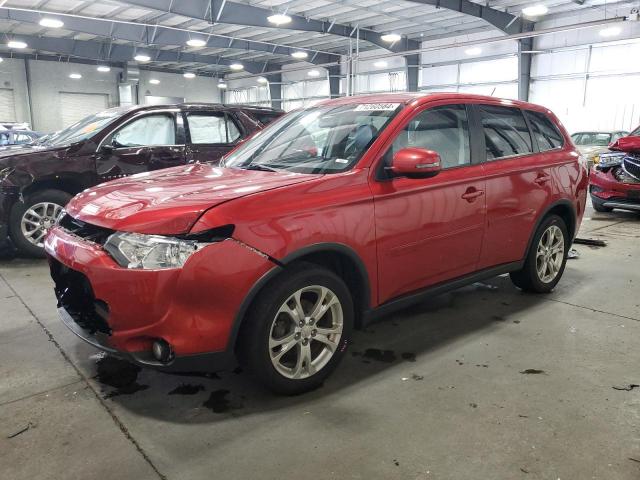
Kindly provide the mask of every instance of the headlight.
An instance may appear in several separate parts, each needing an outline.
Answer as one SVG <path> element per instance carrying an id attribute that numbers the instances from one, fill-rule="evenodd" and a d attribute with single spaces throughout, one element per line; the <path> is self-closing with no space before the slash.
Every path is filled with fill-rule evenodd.
<path id="1" fill-rule="evenodd" d="M 600 168 L 606 168 L 621 165 L 623 158 L 627 155 L 623 152 L 613 152 L 611 153 L 604 153 L 600 155 L 600 159 L 597 165 Z"/>
<path id="2" fill-rule="evenodd" d="M 185 240 L 173 237 L 167 237 L 156 235 L 146 235 L 131 233 L 117 232 L 109 236 L 104 246 L 105 250 L 110 254 L 119 265 L 131 269 L 163 269 L 180 268 L 185 264 L 188 258 L 200 248 L 207 245 L 207 243 L 200 243 L 195 240 Z"/>

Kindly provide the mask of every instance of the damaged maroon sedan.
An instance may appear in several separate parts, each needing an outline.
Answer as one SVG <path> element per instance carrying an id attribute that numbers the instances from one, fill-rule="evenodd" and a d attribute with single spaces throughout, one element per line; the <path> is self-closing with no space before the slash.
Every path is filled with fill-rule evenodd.
<path id="1" fill-rule="evenodd" d="M 592 203 L 595 210 L 599 212 L 609 212 L 615 209 L 620 209 L 636 211 L 640 211 L 640 127 L 631 136 L 620 139 L 610 146 L 611 153 L 601 154 L 600 163 L 592 168 L 590 174 L 590 191 Z"/>

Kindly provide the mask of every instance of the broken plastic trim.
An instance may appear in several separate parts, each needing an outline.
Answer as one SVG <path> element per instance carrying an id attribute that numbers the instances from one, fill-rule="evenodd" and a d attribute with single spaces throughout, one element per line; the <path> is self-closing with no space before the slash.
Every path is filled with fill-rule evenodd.
<path id="1" fill-rule="evenodd" d="M 196 233 L 173 236 L 176 238 L 183 240 L 195 241 L 199 243 L 214 243 L 226 239 L 231 238 L 236 225 L 228 224 L 222 226 L 216 227 L 212 229 Z"/>

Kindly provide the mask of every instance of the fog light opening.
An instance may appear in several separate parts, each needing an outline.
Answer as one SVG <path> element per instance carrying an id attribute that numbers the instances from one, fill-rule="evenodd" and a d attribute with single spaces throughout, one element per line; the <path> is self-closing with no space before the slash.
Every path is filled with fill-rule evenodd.
<path id="1" fill-rule="evenodd" d="M 168 363 L 172 360 L 174 355 L 171 347 L 168 342 L 162 339 L 158 339 L 153 342 L 152 347 L 152 353 L 155 359 L 164 364 Z"/>

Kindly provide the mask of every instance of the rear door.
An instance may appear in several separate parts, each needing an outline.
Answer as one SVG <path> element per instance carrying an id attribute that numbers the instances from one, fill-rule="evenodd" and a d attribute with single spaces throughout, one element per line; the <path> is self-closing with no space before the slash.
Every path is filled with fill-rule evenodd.
<path id="1" fill-rule="evenodd" d="M 465 275 L 476 269 L 481 248 L 485 221 L 485 186 L 482 168 L 478 158 L 479 150 L 470 134 L 468 107 L 459 104 L 451 105 L 445 104 L 421 110 L 402 128 L 382 159 L 383 166 L 391 164 L 394 153 L 404 148 L 413 147 L 434 150 L 441 156 L 442 170 L 436 177 L 418 179 L 394 177 L 379 166 L 377 181 L 372 183 L 375 206 L 375 216 L 378 253 L 379 302 L 383 303 L 395 297 L 444 281 Z"/>
<path id="2" fill-rule="evenodd" d="M 479 265 L 480 269 L 522 260 L 538 216 L 549 203 L 553 193 L 552 162 L 548 161 L 545 155 L 537 152 L 537 139 L 533 138 L 523 111 L 518 108 L 499 105 L 476 104 L 475 106 L 485 146 L 486 161 L 483 165 L 486 177 L 487 227 Z"/>
<path id="3" fill-rule="evenodd" d="M 105 181 L 138 173 L 182 165 L 186 164 L 183 121 L 177 110 L 146 112 L 136 116 L 119 126 L 103 140 L 96 154 L 96 169 L 100 181 Z"/>
<path id="4" fill-rule="evenodd" d="M 240 124 L 231 113 L 207 111 L 184 112 L 187 129 L 187 138 L 188 144 L 187 157 L 189 162 L 199 161 L 204 162 L 217 162 L 237 145 L 243 136 L 243 131 Z"/>

